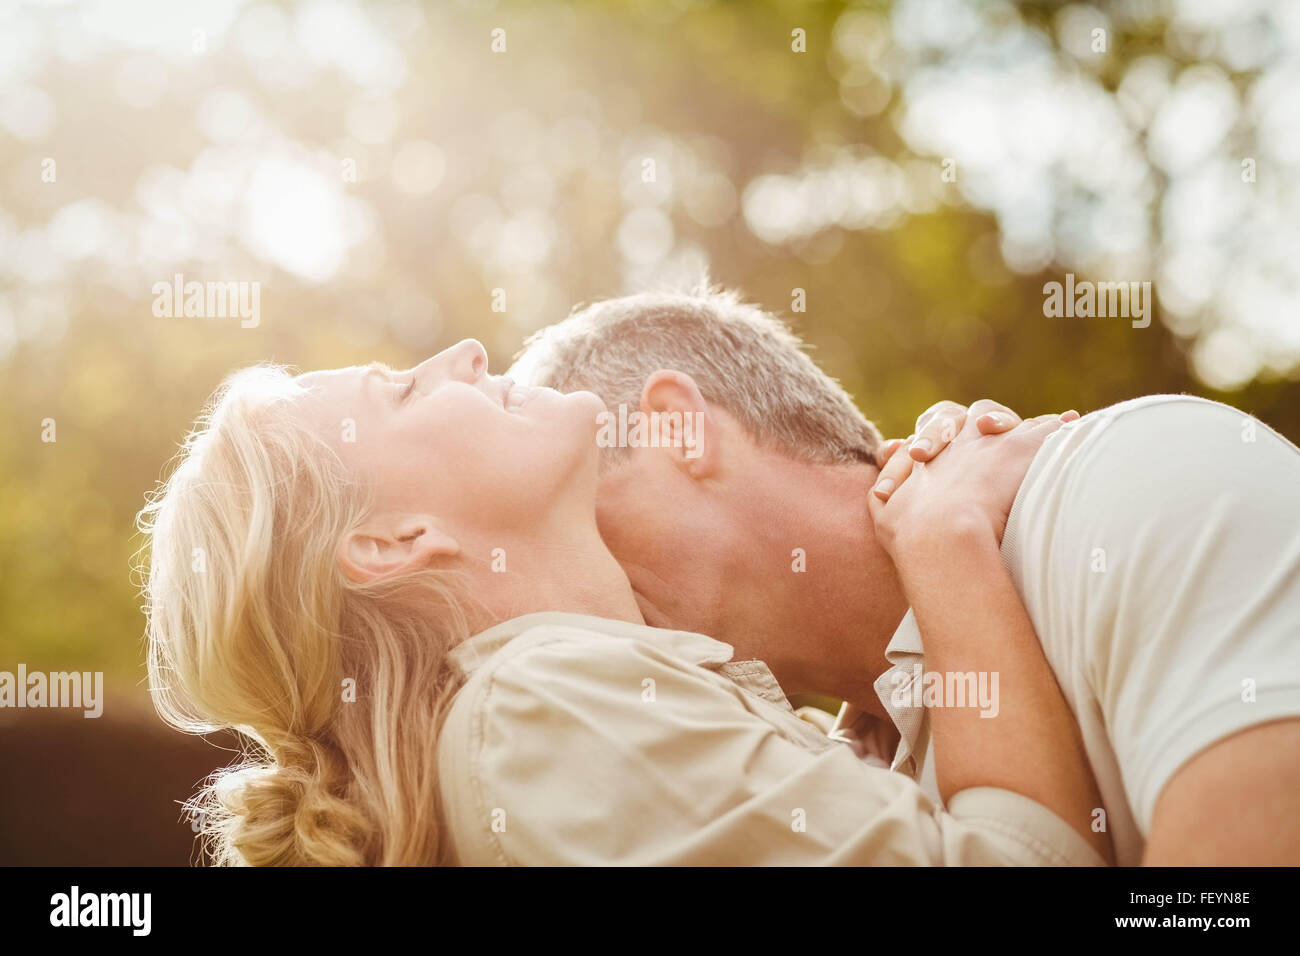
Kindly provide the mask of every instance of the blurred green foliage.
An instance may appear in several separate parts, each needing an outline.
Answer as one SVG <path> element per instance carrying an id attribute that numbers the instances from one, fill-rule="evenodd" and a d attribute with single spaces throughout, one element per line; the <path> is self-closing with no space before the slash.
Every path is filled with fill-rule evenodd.
<path id="1" fill-rule="evenodd" d="M 790 56 L 791 24 L 807 29 L 809 49 L 824 49 L 842 3 L 709 3 L 672 17 L 648 4 L 503 5 L 485 15 L 463 10 L 427 19 L 419 30 L 385 29 L 405 54 L 408 76 L 394 94 L 399 118 L 393 140 L 421 136 L 442 144 L 450 172 L 428 196 L 402 195 L 382 173 L 392 150 L 351 140 L 341 115 L 356 93 L 337 72 L 299 90 L 271 90 L 235 55 L 177 73 L 165 101 L 146 111 L 117 102 L 109 79 L 126 52 L 48 66 L 47 88 L 62 112 L 57 145 L 5 142 L 0 157 L 10 212 L 20 223 L 40 222 L 71 200 L 93 195 L 124 211 L 139 210 L 132 186 L 147 164 L 188 169 L 207 144 L 193 126 L 195 107 L 218 84 L 239 90 L 293 140 L 330 155 L 356 155 L 364 175 L 347 189 L 374 209 L 384 238 L 382 263 L 369 273 L 312 283 L 266 263 L 232 266 L 197 253 L 176 269 L 188 277 L 261 280 L 261 325 L 245 330 L 233 319 L 154 318 L 151 285 L 172 275 L 156 268 L 127 289 L 77 268 L 59 282 L 59 321 L 15 342 L 0 373 L 0 667 L 104 670 L 144 695 L 139 601 L 129 566 L 137 546 L 132 520 L 207 396 L 228 370 L 267 359 L 310 369 L 380 359 L 403 368 L 467 335 L 482 339 L 500 371 L 531 328 L 562 318 L 568 306 L 634 287 L 615 241 L 639 136 L 702 144 L 740 193 L 757 174 L 794 169 L 814 143 L 865 144 L 886 157 L 907 157 L 886 110 L 864 120 L 843 108 L 837 83 L 820 58 Z M 704 250 L 714 278 L 792 321 L 822 363 L 888 435 L 907 435 L 917 414 L 939 399 L 996 398 L 1026 415 L 1075 408 L 1083 412 L 1140 394 L 1183 390 L 1227 401 L 1300 439 L 1300 383 L 1274 376 L 1227 396 L 1207 391 L 1189 372 L 1186 346 L 1156 317 L 1149 329 L 1133 330 L 1126 321 L 1045 319 L 1042 286 L 1061 274 L 1017 275 L 1002 265 L 994 219 L 954 202 L 878 230 L 833 230 L 773 248 L 747 230 L 739 205 L 722 224 L 705 226 L 673 207 L 674 240 Z M 549 164 L 553 242 L 544 263 L 506 271 L 456 235 L 455 201 L 469 195 L 493 197 L 520 168 Z M 596 129 L 582 162 L 556 163 L 552 139 L 526 130 L 555 130 L 576 114 Z M 485 38 L 497 23 L 508 23 L 512 55 L 493 58 Z M 57 188 L 35 183 L 41 155 L 62 158 Z M 492 312 L 491 289 L 510 291 L 511 311 Z M 806 290 L 807 312 L 790 313 L 794 289 Z M 44 419 L 56 421 L 57 442 L 41 441 Z"/>

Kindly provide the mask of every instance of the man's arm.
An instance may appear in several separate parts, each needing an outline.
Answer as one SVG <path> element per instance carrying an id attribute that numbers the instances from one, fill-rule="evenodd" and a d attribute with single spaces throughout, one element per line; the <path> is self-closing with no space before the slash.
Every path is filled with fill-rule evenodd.
<path id="1" fill-rule="evenodd" d="M 1253 727 L 1224 739 L 1193 758 L 1168 781 L 1157 802 L 1143 860 L 1144 865 L 1240 866 L 1244 865 L 1295 866 L 1300 857 L 1300 719 L 1290 719 Z"/>
<path id="2" fill-rule="evenodd" d="M 1300 524 L 1300 451 L 1235 408 L 1175 397 L 1118 415 L 1071 467 L 1051 551 L 1048 585 L 1068 594 L 1069 627 L 1078 633 L 1075 651 L 1100 709 L 1135 818 L 1148 842 L 1144 862 L 1169 864 L 1300 863 Z"/>

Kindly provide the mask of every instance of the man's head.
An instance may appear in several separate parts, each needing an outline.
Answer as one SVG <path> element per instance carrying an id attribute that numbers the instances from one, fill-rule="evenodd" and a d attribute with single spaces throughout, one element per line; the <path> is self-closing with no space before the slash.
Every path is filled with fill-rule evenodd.
<path id="1" fill-rule="evenodd" d="M 603 398 L 610 412 L 596 509 L 601 535 L 630 578 L 648 623 L 712 634 L 737 645 L 738 654 L 771 659 L 787 652 L 792 636 L 760 633 L 790 626 L 794 605 L 842 601 L 858 595 L 834 594 L 826 568 L 833 563 L 859 570 L 857 553 L 873 547 L 864 494 L 874 474 L 880 435 L 837 382 L 817 367 L 782 321 L 728 292 L 704 290 L 690 293 L 647 293 L 599 302 L 534 335 L 510 372 L 513 378 L 563 391 L 588 390 Z M 823 574 L 805 574 L 800 562 L 818 562 Z"/>
<path id="2" fill-rule="evenodd" d="M 640 408 L 647 380 L 654 372 L 671 369 L 690 377 L 707 403 L 726 411 L 757 442 L 797 460 L 825 464 L 874 463 L 881 437 L 875 426 L 862 415 L 844 389 L 811 360 L 799 339 L 778 319 L 730 292 L 707 289 L 686 293 L 653 292 L 602 301 L 575 311 L 570 317 L 533 335 L 510 373 L 517 379 L 567 392 L 586 389 L 600 396 L 614 413 L 622 404 L 630 411 Z M 615 446 L 607 450 L 607 465 L 627 463 L 633 449 Z"/>

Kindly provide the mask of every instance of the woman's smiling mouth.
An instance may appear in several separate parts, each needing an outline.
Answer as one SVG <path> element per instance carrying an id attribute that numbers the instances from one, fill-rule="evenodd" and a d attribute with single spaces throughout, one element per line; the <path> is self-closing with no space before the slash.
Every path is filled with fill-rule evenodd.
<path id="1" fill-rule="evenodd" d="M 503 392 L 503 407 L 510 412 L 517 411 L 526 401 L 532 389 L 526 386 L 521 385 L 508 378 Z"/>

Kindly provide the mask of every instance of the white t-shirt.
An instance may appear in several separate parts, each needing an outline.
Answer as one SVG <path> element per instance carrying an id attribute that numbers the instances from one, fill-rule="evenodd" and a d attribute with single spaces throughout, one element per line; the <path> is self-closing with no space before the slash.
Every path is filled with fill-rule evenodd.
<path id="1" fill-rule="evenodd" d="M 1195 754 L 1230 734 L 1263 722 L 1300 715 L 1300 450 L 1260 422 L 1226 405 L 1186 396 L 1164 395 L 1134 399 L 1085 416 L 1053 433 L 1033 461 L 1009 517 L 1001 551 L 1082 734 L 1100 788 L 1119 864 L 1138 865 L 1157 799 L 1172 775 Z"/>

